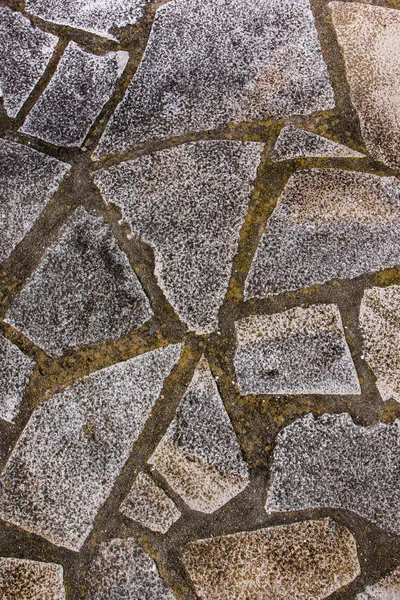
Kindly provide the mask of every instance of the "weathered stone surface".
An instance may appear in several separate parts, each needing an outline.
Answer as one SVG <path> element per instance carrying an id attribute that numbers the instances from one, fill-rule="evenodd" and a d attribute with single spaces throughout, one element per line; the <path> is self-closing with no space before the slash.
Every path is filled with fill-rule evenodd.
<path id="1" fill-rule="evenodd" d="M 356 600 L 398 600 L 400 597 L 400 568 L 398 568 L 388 576 L 379 581 L 375 585 L 367 586 L 364 592 L 357 595 Z"/>
<path id="2" fill-rule="evenodd" d="M 141 432 L 162 389 L 163 382 L 180 356 L 181 345 L 173 345 L 142 355 L 93 373 L 63 391 L 58 393 L 35 410 L 12 452 L 0 479 L 0 518 L 10 522 L 47 539 L 54 544 L 78 551 L 91 530 L 97 512 L 109 494 L 132 449 L 133 444 Z"/>
<path id="3" fill-rule="evenodd" d="M 339 508 L 349 510 L 375 523 L 385 531 L 400 534 L 400 516 L 399 512 L 400 492 L 398 484 L 400 473 L 400 456 L 398 450 L 400 442 L 400 420 L 388 425 L 380 422 L 370 427 L 362 427 L 355 424 L 347 413 L 339 415 L 325 415 L 317 419 L 311 414 L 294 422 L 278 434 L 271 474 L 271 479 L 266 506 L 266 511 L 288 511 L 322 507 Z"/>
<path id="4" fill-rule="evenodd" d="M 171 487 L 180 495 L 190 508 L 207 513 L 212 513 L 245 489 L 249 481 L 249 474 L 233 429 L 206 359 L 203 356 L 196 369 L 192 380 L 177 410 L 177 414 L 148 462 L 155 466 Z"/>
<path id="5" fill-rule="evenodd" d="M 183 556 L 183 563 L 188 571 L 199 598 L 207 600 L 214 598 L 221 600 L 260 600 L 322 600 L 341 587 L 351 582 L 360 572 L 355 540 L 349 531 L 330 519 L 304 522 L 196 541 L 189 544 Z"/>
<path id="6" fill-rule="evenodd" d="M 343 145 L 326 138 L 298 128 L 292 125 L 288 125 L 282 129 L 275 145 L 272 160 L 277 161 L 291 160 L 296 158 L 311 157 L 364 158 L 364 155 Z"/>
<path id="7" fill-rule="evenodd" d="M 42 31 L 38 28 L 31 25 L 30 21 L 17 12 L 13 11 L 6 7 L 0 7 L 0 61 L 1 65 L 0 76 L 0 95 L 3 99 L 4 107 L 9 116 L 15 117 L 23 105 L 43 74 L 52 55 L 58 40 L 56 36 Z"/>
<path id="8" fill-rule="evenodd" d="M 29 114 L 20 130 L 54 144 L 64 146 L 79 146 L 83 143 L 90 128 L 106 102 L 110 97 L 117 79 L 125 67 L 129 57 L 127 52 L 110 52 L 102 56 L 89 53 L 71 41 L 66 49 L 55 74 L 47 87 Z"/>
<path id="9" fill-rule="evenodd" d="M 315 111 L 334 108 L 334 97 L 326 65 L 323 59 L 311 10 L 309 0 L 174 0 L 158 9 L 148 44 L 141 64 L 124 98 L 110 122 L 97 150 L 97 155 L 127 148 L 134 144 L 144 141 L 181 135 L 188 132 L 213 129 L 232 123 L 301 114 L 310 114 Z"/>
<path id="10" fill-rule="evenodd" d="M 65 600 L 66 597 L 63 582 L 63 568 L 59 564 L 39 562 L 31 560 L 4 557 L 0 557 L 0 597 L 4 600 Z"/>
<path id="11" fill-rule="evenodd" d="M 46 252 L 39 266 L 30 278 L 6 315 L 5 320 L 51 355 L 61 355 L 67 348 L 119 338 L 130 330 L 138 328 L 153 315 L 149 302 L 125 254 L 120 250 L 110 228 L 103 219 L 89 214 L 80 206 L 71 217 L 58 238 Z"/>
<path id="12" fill-rule="evenodd" d="M 117 600 L 121 599 L 132 600 L 175 600 L 175 595 L 163 582 L 158 572 L 156 564 L 150 556 L 142 550 L 133 538 L 126 539 L 114 539 L 107 543 L 101 544 L 98 555 L 89 571 L 87 600 Z"/>
<path id="13" fill-rule="evenodd" d="M 10 255 L 13 250 L 31 228 L 36 219 L 57 190 L 62 179 L 70 168 L 69 165 L 24 146 L 0 138 L 0 262 Z"/>
<path id="14" fill-rule="evenodd" d="M 155 255 L 155 273 L 159 284 L 174 309 L 190 329 L 200 333 L 211 333 L 218 324 L 218 312 L 227 290 L 232 266 L 232 260 L 237 250 L 240 230 L 243 223 L 250 198 L 250 193 L 260 159 L 262 144 L 225 141 L 203 141 L 186 144 L 123 163 L 108 170 L 96 171 L 94 178 L 106 202 L 117 204 L 134 232 L 153 248 Z"/>
<path id="15" fill-rule="evenodd" d="M 136 521 L 141 525 L 157 532 L 166 533 L 173 523 L 178 520 L 181 514 L 175 504 L 159 486 L 157 486 L 153 480 L 142 471 L 137 476 L 128 496 L 121 505 L 120 510 L 124 515 Z"/>
<path id="16" fill-rule="evenodd" d="M 77 28 L 109 38 L 117 39 L 110 31 L 128 25 L 133 25 L 143 16 L 146 0 L 30 0 L 26 0 L 26 8 L 28 12 L 50 22 Z"/>
<path id="17" fill-rule="evenodd" d="M 394 168 L 400 167 L 400 11 L 367 4 L 338 2 L 331 2 L 329 5 L 331 10 L 333 23 L 344 57 L 348 82 L 350 86 L 351 100 L 359 115 L 362 133 L 367 148 L 373 157 Z"/>
<path id="18" fill-rule="evenodd" d="M 252 394 L 360 394 L 361 392 L 357 374 L 345 338 L 339 310 L 335 305 L 315 305 L 305 309 L 299 307 L 277 314 L 251 316 L 236 322 L 237 348 L 234 361 L 240 390 L 243 395 Z"/>
<path id="19" fill-rule="evenodd" d="M 245 293 L 246 298 L 263 297 L 326 282 L 336 278 L 352 278 L 396 265 L 400 262 L 400 184 L 395 177 L 381 177 L 371 174 L 333 169 L 298 170 L 289 180 L 267 225 L 267 231 L 262 237 L 246 282 Z"/>
<path id="20" fill-rule="evenodd" d="M 365 358 L 376 376 L 376 384 L 382 397 L 386 401 L 393 398 L 400 403 L 400 286 L 392 286 L 387 288 L 380 288 L 376 287 L 366 290 L 361 303 L 359 319 L 362 332 Z"/>
<path id="21" fill-rule="evenodd" d="M 18 409 L 34 366 L 35 362 L 23 353 L 17 346 L 1 335 L 0 336 L 0 418 L 12 422 L 18 412 Z"/>

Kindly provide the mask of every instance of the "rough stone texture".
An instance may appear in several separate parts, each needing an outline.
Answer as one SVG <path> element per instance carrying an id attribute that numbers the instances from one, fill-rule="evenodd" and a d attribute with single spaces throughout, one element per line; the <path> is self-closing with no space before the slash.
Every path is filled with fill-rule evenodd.
<path id="1" fill-rule="evenodd" d="M 335 305 L 315 305 L 305 309 L 299 307 L 277 314 L 251 316 L 236 322 L 237 348 L 234 361 L 240 390 L 243 395 L 252 394 L 360 394 L 361 392 L 357 374 L 345 338 L 339 310 Z"/>
<path id="2" fill-rule="evenodd" d="M 153 316 L 149 302 L 125 254 L 120 250 L 110 228 L 103 219 L 91 215 L 80 206 L 72 216 L 56 241 L 46 252 L 39 266 L 27 282 L 5 317 L 6 321 L 51 355 L 61 355 L 66 349 L 81 345 L 117 339 L 132 329 L 136 329 Z"/>
<path id="3" fill-rule="evenodd" d="M 240 143 L 228 141 L 205 141 L 186 144 L 123 163 L 110 169 L 96 172 L 94 178 L 106 202 L 117 204 L 134 232 L 153 248 L 155 255 L 155 272 L 158 282 L 175 311 L 191 330 L 201 333 L 209 333 L 217 327 L 218 313 L 228 287 L 233 258 L 237 249 L 240 230 L 244 220 L 263 145 L 256 143 Z"/>
<path id="4" fill-rule="evenodd" d="M 124 98 L 107 128 L 97 151 L 97 155 L 127 148 L 134 144 L 144 141 L 181 135 L 188 132 L 213 129 L 232 123 L 301 114 L 310 114 L 315 111 L 334 108 L 334 98 L 326 65 L 323 59 L 312 14 L 309 0 L 175 0 L 158 9 L 149 41 L 141 64 Z"/>
<path id="5" fill-rule="evenodd" d="M 400 597 L 400 568 L 398 568 L 388 576 L 379 581 L 375 585 L 367 586 L 364 592 L 357 595 L 356 600 L 398 600 Z"/>
<path id="6" fill-rule="evenodd" d="M 35 362 L 23 353 L 19 348 L 0 334 L 0 418 L 12 422 L 16 415 L 34 366 Z"/>
<path id="7" fill-rule="evenodd" d="M 395 177 L 381 177 L 371 174 L 333 169 L 298 170 L 289 180 L 267 225 L 267 231 L 262 237 L 246 282 L 245 298 L 264 297 L 323 283 L 336 278 L 352 278 L 396 265 L 400 262 L 400 184 Z"/>
<path id="8" fill-rule="evenodd" d="M 128 52 L 110 52 L 101 56 L 88 53 L 73 42 L 70 42 L 63 55 L 56 72 L 51 81 L 29 114 L 20 130 L 54 144 L 65 146 L 79 146 L 83 143 L 90 128 L 106 102 L 110 97 L 117 79 L 124 69 L 129 57 Z"/>
<path id="9" fill-rule="evenodd" d="M 288 511 L 322 507 L 341 508 L 352 511 L 389 532 L 400 534 L 400 517 L 398 509 L 400 498 L 399 482 L 400 472 L 400 459 L 398 448 L 400 441 L 400 420 L 388 425 L 380 422 L 368 428 L 355 425 L 348 413 L 338 415 L 325 415 L 317 419 L 311 414 L 294 422 L 279 433 L 276 446 L 266 507 L 266 511 Z"/>
<path id="10" fill-rule="evenodd" d="M 165 586 L 158 572 L 156 564 L 150 556 L 142 550 L 133 538 L 126 539 L 114 539 L 107 543 L 101 544 L 98 554 L 89 571 L 87 600 L 176 600 L 172 591 Z"/>
<path id="11" fill-rule="evenodd" d="M 57 190 L 63 177 L 71 167 L 53 158 L 22 145 L 0 138 L 0 261 L 6 259 L 31 228 L 36 219 Z"/>
<path id="12" fill-rule="evenodd" d="M 4 557 L 0 557 L 0 597 L 4 600 L 66 600 L 65 591 L 63 583 L 63 568 L 59 564 L 39 562 L 31 560 L 20 559 Z"/>
<path id="13" fill-rule="evenodd" d="M 181 348 L 180 344 L 153 351 L 93 373 L 63 391 L 56 394 L 35 410 L 12 452 L 0 479 L 0 518 L 46 538 L 54 544 L 78 551 L 91 530 L 97 512 L 108 496 L 118 475 L 130 454 L 133 444 L 141 432 L 162 389 L 163 382 L 180 356 Z"/>
<path id="14" fill-rule="evenodd" d="M 366 290 L 361 303 L 359 319 L 363 337 L 365 357 L 376 377 L 376 384 L 382 397 L 386 401 L 393 398 L 400 403 L 400 286 L 393 286 L 386 288 L 374 288 Z"/>
<path id="15" fill-rule="evenodd" d="M 15 117 L 42 76 L 57 44 L 58 38 L 52 34 L 46 33 L 37 28 L 33 27 L 28 19 L 6 7 L 0 7 L 0 61 L 1 65 L 0 76 L 0 95 L 3 99 L 4 107 L 9 116 Z"/>
<path id="16" fill-rule="evenodd" d="M 112 39 L 117 39 L 111 32 L 115 28 L 119 28 L 129 25 L 134 25 L 143 16 L 146 0 L 26 0 L 26 8 L 28 12 L 47 21 L 80 29 Z"/>
<path id="17" fill-rule="evenodd" d="M 360 572 L 355 540 L 348 530 L 329 519 L 292 524 L 197 541 L 188 545 L 188 549 L 183 555 L 183 563 L 188 571 L 199 598 L 207 600 L 214 598 L 221 600 L 297 600 L 322 600 L 341 587 L 351 582 Z"/>
<path id="18" fill-rule="evenodd" d="M 274 148 L 272 159 L 274 161 L 281 161 L 307 157 L 364 158 L 364 155 L 336 142 L 315 134 L 311 132 L 300 129 L 292 125 L 283 128 L 280 133 Z"/>
<path id="19" fill-rule="evenodd" d="M 174 490 L 180 495 L 190 508 L 211 514 L 243 490 L 249 482 L 248 468 L 243 458 L 235 433 L 224 406 L 206 359 L 202 357 L 196 369 L 192 380 L 177 410 L 177 414 L 148 462 L 156 467 Z"/>
<path id="20" fill-rule="evenodd" d="M 136 521 L 141 525 L 157 532 L 166 533 L 173 523 L 178 520 L 181 514 L 174 503 L 160 487 L 156 485 L 152 479 L 142 471 L 136 478 L 128 496 L 121 505 L 120 510 L 124 515 Z"/>
<path id="21" fill-rule="evenodd" d="M 351 100 L 359 115 L 362 133 L 367 148 L 373 157 L 396 169 L 400 166 L 400 10 L 382 8 L 368 4 L 336 2 L 330 2 L 333 23 L 344 57 L 348 82 L 350 86 Z"/>

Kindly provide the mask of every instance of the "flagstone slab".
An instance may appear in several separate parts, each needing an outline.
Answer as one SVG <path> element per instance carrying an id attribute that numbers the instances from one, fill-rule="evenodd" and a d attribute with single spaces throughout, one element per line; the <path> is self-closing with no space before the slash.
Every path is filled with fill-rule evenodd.
<path id="1" fill-rule="evenodd" d="M 124 515 L 155 532 L 166 533 L 173 523 L 179 519 L 181 515 L 175 504 L 159 486 L 155 484 L 152 478 L 142 472 L 138 474 L 127 497 L 121 505 L 120 510 Z"/>
<path id="2" fill-rule="evenodd" d="M 0 139 L 0 261 L 5 260 L 11 253 L 32 227 L 37 218 L 56 192 L 64 176 L 70 170 L 71 166 L 30 148 L 4 139 Z"/>
<path id="3" fill-rule="evenodd" d="M 146 553 L 142 549 L 132 537 L 125 539 L 114 539 L 109 542 L 101 544 L 97 556 L 89 569 L 88 580 L 88 588 L 86 600 L 176 600 L 174 593 L 166 586 L 161 578 L 154 560 Z"/>
<path id="4" fill-rule="evenodd" d="M 361 304 L 359 318 L 361 330 L 363 334 L 363 347 L 365 358 L 376 377 L 376 384 L 382 397 L 386 401 L 392 398 L 400 403 L 400 286 L 395 285 L 387 288 L 374 287 L 365 291 Z"/>
<path id="5" fill-rule="evenodd" d="M 153 465 L 166 480 L 173 490 L 178 493 L 191 509 L 211 514 L 246 488 L 249 482 L 249 474 L 247 465 L 244 460 L 233 428 L 206 359 L 202 357 L 196 369 L 192 380 L 177 410 L 176 416 L 148 462 Z"/>
<path id="6" fill-rule="evenodd" d="M 102 55 L 95 55 L 88 52 L 73 42 L 69 42 L 54 75 L 47 87 L 36 103 L 19 130 L 56 145 L 63 146 L 80 146 L 84 141 L 91 126 L 112 94 L 117 78 L 122 74 L 129 57 L 128 52 L 112 52 Z"/>
<path id="7" fill-rule="evenodd" d="M 272 156 L 272 160 L 277 162 L 299 158 L 323 157 L 332 158 L 366 158 L 363 154 L 336 142 L 309 131 L 302 130 L 292 125 L 288 125 L 282 129 L 276 142 Z"/>
<path id="8" fill-rule="evenodd" d="M 135 25 L 139 19 L 143 16 L 146 0 L 26 0 L 26 10 L 31 14 L 38 16 L 44 20 L 63 25 L 84 30 L 113 40 L 117 39 L 113 33 L 115 28 L 120 28 L 129 25 Z"/>
<path id="9" fill-rule="evenodd" d="M 4 6 L 0 8 L 0 61 L 1 65 L 0 76 L 0 95 L 3 99 L 4 108 L 10 117 L 16 117 L 18 113 L 42 76 L 52 56 L 58 41 L 57 37 L 38 28 L 33 26 L 29 20 L 19 13 Z"/>
<path id="10" fill-rule="evenodd" d="M 178 344 L 156 350 L 111 366 L 91 374 L 55 395 L 35 410 L 13 450 L 0 478 L 0 518 L 48 540 L 54 544 L 78 552 L 91 531 L 96 514 L 107 498 L 150 414 L 162 390 L 163 382 L 179 359 L 182 347 Z"/>
<path id="11" fill-rule="evenodd" d="M 367 586 L 363 592 L 357 595 L 356 600 L 398 600 L 400 597 L 400 568 L 398 568 L 386 577 L 379 580 L 376 584 Z"/>
<path id="12" fill-rule="evenodd" d="M 9 557 L 0 557 L 0 597 L 4 600 L 65 600 L 66 596 L 63 580 L 63 569 L 61 565 Z"/>
<path id="13" fill-rule="evenodd" d="M 259 243 L 245 286 L 245 298 L 262 298 L 285 292 L 298 290 L 337 279 L 349 279 L 400 264 L 400 183 L 395 177 L 382 177 L 367 173 L 334 169 L 309 169 L 298 171 L 291 176 L 279 199 L 276 207 L 266 225 L 266 230 Z"/>
<path id="14" fill-rule="evenodd" d="M 362 3 L 332 2 L 329 5 L 331 11 L 333 24 L 344 58 L 347 78 L 350 88 L 351 100 L 357 111 L 360 120 L 361 130 L 366 147 L 373 157 L 396 169 L 400 164 L 400 11 Z"/>
<path id="15" fill-rule="evenodd" d="M 198 597 L 205 600 L 216 598 L 220 600 L 260 600 L 322 600 L 338 589 L 354 580 L 359 575 L 360 570 L 355 539 L 348 530 L 330 519 L 323 519 L 298 523 L 239 533 L 191 542 L 183 554 L 182 561 L 189 574 Z"/>
<path id="16" fill-rule="evenodd" d="M 165 4 L 158 9 L 144 56 L 137 72 L 106 130 L 96 151 L 97 156 L 123 150 L 141 142 L 183 135 L 187 133 L 215 129 L 233 123 L 311 114 L 315 111 L 332 109 L 335 104 L 327 67 L 323 58 L 309 0 L 234 0 L 175 0 Z"/>
<path id="17" fill-rule="evenodd" d="M 314 305 L 306 309 L 299 307 L 277 314 L 269 315 L 256 315 L 245 318 L 235 323 L 237 346 L 234 363 L 241 394 L 361 394 L 357 373 L 345 338 L 339 309 L 332 305 Z"/>
<path id="18" fill-rule="evenodd" d="M 119 338 L 132 329 L 136 329 L 153 316 L 150 304 L 126 256 L 119 248 L 110 227 L 102 218 L 91 215 L 83 207 L 79 207 L 64 227 L 59 237 L 46 252 L 39 266 L 29 279 L 7 313 L 5 321 L 21 332 L 49 354 L 56 356 L 61 355 L 67 349 L 86 344 L 97 343 Z"/>
<path id="19" fill-rule="evenodd" d="M 293 511 L 314 508 L 325 508 L 349 510 L 379 526 L 385 532 L 400 534 L 400 517 L 398 509 L 400 498 L 399 482 L 400 472 L 400 456 L 398 450 L 400 442 L 400 420 L 388 425 L 380 422 L 368 427 L 357 426 L 347 413 L 337 415 L 324 415 L 317 419 L 311 414 L 297 420 L 279 433 L 274 453 L 266 507 L 266 511 Z"/>
<path id="20" fill-rule="evenodd" d="M 200 334 L 211 333 L 218 326 L 218 312 L 223 302 L 231 274 L 232 262 L 238 247 L 240 230 L 244 222 L 263 145 L 258 143 L 247 143 L 219 140 L 190 143 L 125 162 L 113 167 L 95 172 L 94 179 L 106 203 L 114 203 L 121 209 L 123 217 L 137 235 L 155 251 L 155 275 L 160 286 L 179 317 L 193 330 Z"/>
<path id="21" fill-rule="evenodd" d="M 14 344 L 2 335 L 0 335 L 0 418 L 10 422 L 12 422 L 18 413 L 19 406 L 21 402 L 33 369 L 36 362 L 27 356 Z"/>

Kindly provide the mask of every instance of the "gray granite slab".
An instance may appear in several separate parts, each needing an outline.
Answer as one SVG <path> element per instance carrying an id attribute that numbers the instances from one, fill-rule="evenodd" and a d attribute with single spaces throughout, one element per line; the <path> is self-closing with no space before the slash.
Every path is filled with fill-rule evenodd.
<path id="1" fill-rule="evenodd" d="M 89 214 L 83 207 L 78 207 L 62 230 L 59 237 L 45 253 L 40 264 L 29 279 L 5 316 L 6 322 L 25 335 L 50 355 L 61 355 L 66 349 L 82 345 L 117 339 L 132 329 L 136 329 L 153 316 L 150 304 L 126 256 L 119 248 L 109 225 L 101 218 Z"/>
<path id="2" fill-rule="evenodd" d="M 96 152 L 97 156 L 128 148 L 140 142 L 182 135 L 189 132 L 213 129 L 233 123 L 308 114 L 334 107 L 334 97 L 326 65 L 322 55 L 309 0 L 175 0 L 164 5 L 157 11 L 148 44 L 140 66 L 127 91 L 125 96 L 111 120 Z"/>
<path id="3" fill-rule="evenodd" d="M 243 225 L 263 145 L 258 143 L 244 143 L 221 140 L 194 142 L 122 163 L 107 170 L 100 170 L 95 173 L 94 179 L 105 201 L 119 206 L 133 233 L 138 235 L 153 248 L 155 255 L 155 275 L 167 298 L 180 318 L 193 330 L 200 334 L 212 332 L 218 325 L 218 312 L 228 287 L 233 258 L 237 250 L 241 226 Z"/>
<path id="4" fill-rule="evenodd" d="M 332 169 L 298 170 L 291 176 L 279 199 L 276 207 L 267 223 L 246 281 L 245 294 L 246 299 L 256 297 L 261 298 L 324 283 L 336 278 L 347 279 L 397 265 L 400 261 L 400 183 L 395 177 L 382 177 L 366 173 Z"/>
<path id="5" fill-rule="evenodd" d="M 27 385 L 36 362 L 27 356 L 14 344 L 0 334 L 0 418 L 12 422 L 16 416 Z"/>
<path id="6" fill-rule="evenodd" d="M 398 450 L 400 442 L 400 420 L 388 425 L 380 422 L 369 427 L 357 426 L 347 413 L 337 415 L 324 415 L 317 419 L 311 414 L 297 420 L 279 433 L 274 453 L 266 507 L 267 511 L 291 511 L 325 507 L 348 510 L 376 524 L 386 532 L 400 534 L 400 517 L 399 512 L 400 492 L 398 484 L 400 473 L 400 456 Z"/>
<path id="7" fill-rule="evenodd" d="M 0 518 L 47 539 L 54 544 L 76 551 L 80 550 L 91 530 L 97 513 L 107 498 L 149 416 L 161 392 L 164 380 L 179 359 L 182 346 L 178 344 L 150 352 L 93 373 L 53 396 L 35 410 L 13 450 L 0 478 Z"/>
<path id="8" fill-rule="evenodd" d="M 3 99 L 4 108 L 10 117 L 15 117 L 18 113 L 43 74 L 54 51 L 58 41 L 57 37 L 34 26 L 21 14 L 2 5 L 0 9 L 0 61 L 1 65 L 0 76 L 0 95 Z"/>
<path id="9" fill-rule="evenodd" d="M 63 566 L 56 564 L 9 557 L 0 557 L 0 597 L 4 600 L 65 600 L 66 596 L 65 589 L 63 583 Z"/>
<path id="10" fill-rule="evenodd" d="M 66 164 L 30 148 L 4 139 L 0 139 L 0 261 L 6 259 L 31 228 L 39 215 L 56 192 L 64 176 L 70 170 L 70 165 Z"/>
<path id="11" fill-rule="evenodd" d="M 69 42 L 53 77 L 22 125 L 20 131 L 37 137 L 53 144 L 63 146 L 80 146 L 84 141 L 88 132 L 104 105 L 109 99 L 113 91 L 117 79 L 124 70 L 129 57 L 128 52 L 112 52 L 102 55 L 95 55 L 88 52 L 73 42 Z"/>
<path id="12" fill-rule="evenodd" d="M 241 394 L 325 394 L 340 395 L 361 393 L 357 373 L 345 337 L 339 309 L 334 305 L 329 305 L 313 305 L 306 309 L 298 307 L 274 315 L 256 315 L 245 318 L 235 323 L 237 344 L 234 363 Z"/>
<path id="13" fill-rule="evenodd" d="M 272 160 L 276 162 L 298 158 L 324 157 L 337 158 L 365 158 L 365 155 L 343 145 L 309 131 L 302 130 L 292 125 L 288 125 L 282 129 L 276 142 L 272 156 Z"/>

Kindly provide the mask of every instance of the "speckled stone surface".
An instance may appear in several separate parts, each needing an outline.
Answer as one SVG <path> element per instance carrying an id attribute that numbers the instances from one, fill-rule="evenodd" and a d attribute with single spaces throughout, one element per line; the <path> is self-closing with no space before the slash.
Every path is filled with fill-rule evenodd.
<path id="1" fill-rule="evenodd" d="M 367 586 L 363 592 L 357 595 L 356 600 L 398 600 L 400 597 L 400 567 L 395 570 L 386 577 L 379 580 L 376 584 Z"/>
<path id="2" fill-rule="evenodd" d="M 11 117 L 15 117 L 18 113 L 43 74 L 54 51 L 58 40 L 56 36 L 33 27 L 29 20 L 19 13 L 4 6 L 0 8 L 0 60 L 1 64 L 0 77 L 0 95 L 3 99 L 4 107 Z"/>
<path id="3" fill-rule="evenodd" d="M 18 410 L 35 363 L 32 359 L 27 356 L 14 344 L 2 335 L 0 335 L 0 418 L 12 422 L 18 412 Z"/>
<path id="4" fill-rule="evenodd" d="M 177 521 L 181 514 L 175 504 L 159 486 L 155 484 L 152 478 L 141 471 L 136 478 L 127 497 L 121 505 L 120 510 L 124 515 L 134 520 L 142 526 L 150 529 L 155 532 L 166 533 L 173 523 Z"/>
<path id="5" fill-rule="evenodd" d="M 357 375 L 345 337 L 339 309 L 334 305 L 329 305 L 315 305 L 305 309 L 298 307 L 281 313 L 270 315 L 255 315 L 236 322 L 237 348 L 234 361 L 241 394 L 361 394 Z"/>
<path id="6" fill-rule="evenodd" d="M 133 538 L 114 539 L 107 543 L 101 543 L 98 554 L 90 568 L 88 576 L 88 591 L 86 596 L 87 600 L 176 600 L 175 596 L 171 590 L 166 586 L 161 578 L 156 565 L 152 558 L 146 553 L 141 548 Z"/>
<path id="7" fill-rule="evenodd" d="M 374 287 L 365 291 L 360 308 L 360 326 L 363 334 L 365 358 L 377 378 L 376 383 L 383 400 L 387 401 L 392 398 L 400 403 L 400 356 L 399 352 L 400 344 L 400 286 L 395 285 L 387 288 Z"/>
<path id="8" fill-rule="evenodd" d="M 57 564 L 49 563 L 6 557 L 0 557 L 0 597 L 4 600 L 65 600 L 66 597 L 63 582 L 63 567 Z"/>
<path id="9" fill-rule="evenodd" d="M 330 169 L 300 170 L 291 176 L 267 224 L 246 281 L 245 298 L 264 297 L 329 281 L 336 278 L 352 278 L 396 265 L 400 262 L 400 185 L 396 177 L 381 177 L 367 173 Z"/>
<path id="10" fill-rule="evenodd" d="M 46 252 L 39 266 L 28 281 L 6 315 L 5 320 L 51 355 L 60 355 L 68 348 L 120 338 L 130 330 L 138 328 L 153 315 L 149 302 L 125 254 L 120 250 L 110 228 L 103 219 L 89 214 L 84 208 L 80 207 L 74 213 L 56 241 Z"/>
<path id="11" fill-rule="evenodd" d="M 355 540 L 349 531 L 330 519 L 304 522 L 196 541 L 188 545 L 182 559 L 194 585 L 198 597 L 205 600 L 216 598 L 220 600 L 267 600 L 322 600 L 339 588 L 353 580 L 360 572 Z"/>
<path id="12" fill-rule="evenodd" d="M 31 228 L 37 218 L 57 190 L 63 178 L 70 168 L 68 164 L 64 163 L 28 147 L 0 138 L 0 261 L 6 259 Z"/>
<path id="13" fill-rule="evenodd" d="M 55 544 L 78 552 L 90 531 L 97 513 L 109 494 L 115 481 L 131 452 L 133 444 L 140 434 L 162 389 L 163 383 L 180 356 L 181 348 L 179 344 L 150 352 L 91 374 L 55 395 L 34 411 L 15 447 L 0 478 L 0 517 L 49 540 Z"/>
<path id="14" fill-rule="evenodd" d="M 26 8 L 28 12 L 50 22 L 81 29 L 107 38 L 116 39 L 113 33 L 114 29 L 123 27 L 127 25 L 134 25 L 143 16 L 146 0 L 26 0 Z"/>
<path id="15" fill-rule="evenodd" d="M 170 485 L 192 509 L 207 513 L 212 513 L 246 488 L 249 481 L 248 468 L 242 456 L 239 444 L 206 359 L 202 357 L 195 371 L 192 381 L 177 410 L 177 414 L 149 461 L 160 472 Z"/>
<path id="16" fill-rule="evenodd" d="M 140 67 L 105 132 L 96 153 L 100 155 L 124 149 L 143 141 L 176 136 L 193 131 L 210 130 L 232 123 L 309 113 L 334 107 L 334 97 L 326 65 L 323 59 L 309 0 L 173 0 L 158 9 L 149 41 Z"/>
<path id="17" fill-rule="evenodd" d="M 400 166 L 400 11 L 366 3 L 331 2 L 329 5 L 336 34 L 344 56 L 347 79 L 350 86 L 351 99 L 359 115 L 362 133 L 367 148 L 373 157 L 396 169 Z"/>
<path id="18" fill-rule="evenodd" d="M 232 267 L 232 260 L 237 250 L 240 230 L 243 224 L 263 145 L 256 143 L 240 143 L 228 141 L 211 141 L 186 144 L 121 164 L 108 170 L 95 172 L 94 179 L 107 203 L 114 203 L 121 208 L 123 216 L 134 232 L 153 248 L 155 255 L 155 273 L 159 284 L 175 311 L 191 330 L 201 333 L 208 333 L 216 329 L 218 312 L 227 290 Z"/>
<path id="19" fill-rule="evenodd" d="M 83 143 L 92 124 L 111 95 L 118 76 L 124 71 L 129 55 L 125 52 L 110 52 L 103 55 L 95 55 L 88 52 L 72 41 L 66 49 L 51 81 L 29 114 L 20 130 L 25 133 L 35 136 L 48 142 L 62 146 L 79 146 Z"/>
<path id="20" fill-rule="evenodd" d="M 297 127 L 292 125 L 288 125 L 282 129 L 274 147 L 272 158 L 273 161 L 280 161 L 289 160 L 297 158 L 316 157 L 349 158 L 364 158 L 363 154 L 345 146 L 309 131 L 302 130 Z"/>
<path id="21" fill-rule="evenodd" d="M 362 517 L 375 523 L 385 531 L 400 534 L 400 518 L 398 509 L 400 492 L 397 482 L 400 476 L 400 457 L 397 449 L 400 442 L 400 420 L 388 425 L 381 423 L 368 427 L 357 426 L 347 413 L 337 415 L 324 415 L 317 419 L 311 414 L 299 419 L 279 433 L 274 454 L 266 507 L 266 511 L 288 511 L 322 507 L 341 508 L 355 512 Z"/>

